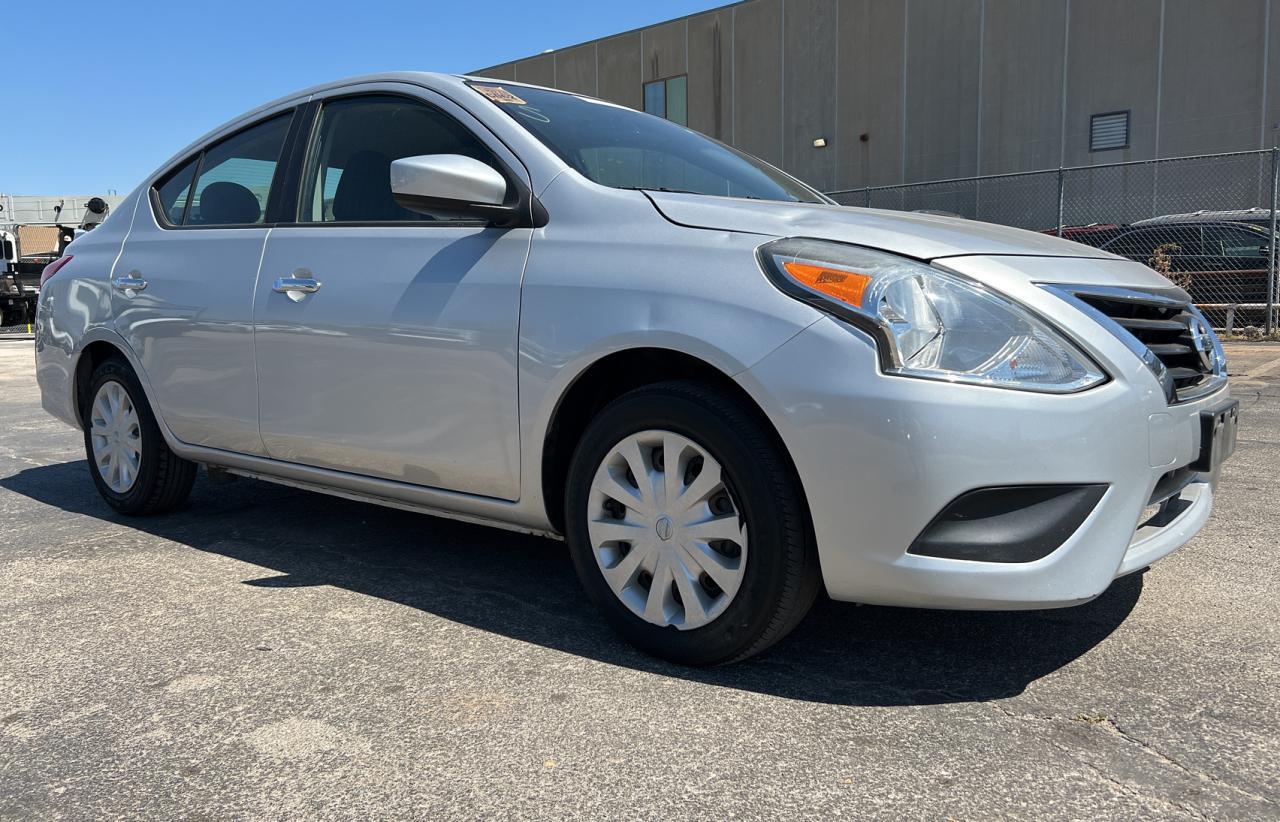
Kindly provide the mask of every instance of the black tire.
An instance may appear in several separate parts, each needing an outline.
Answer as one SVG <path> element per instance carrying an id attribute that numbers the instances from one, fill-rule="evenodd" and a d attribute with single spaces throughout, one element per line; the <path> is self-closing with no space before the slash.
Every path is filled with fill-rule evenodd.
<path id="1" fill-rule="evenodd" d="M 799 480 L 775 436 L 737 400 L 726 393 L 695 382 L 675 381 L 640 388 L 613 401 L 590 422 L 576 449 L 569 469 L 565 516 L 567 541 L 581 585 L 615 630 L 645 652 L 682 665 L 707 666 L 736 662 L 768 649 L 795 628 L 806 615 L 820 588 L 820 572 Z M 633 613 L 612 591 L 599 568 L 588 532 L 589 498 L 594 474 L 611 449 L 627 436 L 650 429 L 668 430 L 689 438 L 718 460 L 750 532 L 750 548 L 740 588 L 725 610 L 708 625 L 690 630 L 652 624 Z"/>
<path id="2" fill-rule="evenodd" d="M 90 378 L 88 390 L 83 400 L 82 414 L 85 447 L 92 478 L 99 492 L 110 506 L 121 513 L 131 515 L 147 515 L 168 512 L 181 506 L 189 497 L 197 471 L 197 464 L 178 457 L 167 446 L 138 379 L 126 361 L 114 356 L 99 364 Z M 136 480 L 123 494 L 112 490 L 102 476 L 94 457 L 91 435 L 91 406 L 101 387 L 110 380 L 119 383 L 126 391 L 137 412 L 142 438 L 141 456 Z"/>

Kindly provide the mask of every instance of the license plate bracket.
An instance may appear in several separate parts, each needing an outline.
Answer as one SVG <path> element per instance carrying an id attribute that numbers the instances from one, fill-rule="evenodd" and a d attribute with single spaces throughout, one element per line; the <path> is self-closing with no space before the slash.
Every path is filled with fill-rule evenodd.
<path id="1" fill-rule="evenodd" d="M 1196 461 L 1190 465 L 1193 470 L 1216 476 L 1224 462 L 1233 454 L 1236 447 L 1238 427 L 1239 404 L 1238 400 L 1229 400 L 1200 413 L 1201 435 L 1200 452 Z"/>

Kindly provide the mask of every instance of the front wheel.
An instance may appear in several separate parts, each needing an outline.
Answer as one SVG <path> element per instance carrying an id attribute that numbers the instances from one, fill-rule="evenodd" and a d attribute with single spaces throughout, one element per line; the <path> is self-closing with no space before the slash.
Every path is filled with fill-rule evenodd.
<path id="1" fill-rule="evenodd" d="M 656 656 L 686 665 L 715 665 L 739 660 L 765 650 L 792 630 L 807 612 L 819 589 L 819 575 L 798 480 L 773 435 L 733 397 L 699 384 L 684 381 L 658 384 L 629 393 L 610 404 L 588 425 L 570 467 L 566 517 L 568 542 L 581 583 L 615 629 L 634 644 Z"/>
<path id="2" fill-rule="evenodd" d="M 98 365 L 91 378 L 83 415 L 85 446 L 94 483 L 107 503 L 121 513 L 142 515 L 169 511 L 181 505 L 190 494 L 197 470 L 196 464 L 179 457 L 170 450 L 164 440 L 138 379 L 126 362 L 118 358 L 110 358 Z"/>

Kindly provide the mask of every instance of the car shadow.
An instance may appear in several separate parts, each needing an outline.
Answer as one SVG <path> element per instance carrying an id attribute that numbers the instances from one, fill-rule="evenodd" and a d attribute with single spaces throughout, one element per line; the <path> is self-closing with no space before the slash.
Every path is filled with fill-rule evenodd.
<path id="1" fill-rule="evenodd" d="M 264 587 L 335 586 L 409 607 L 490 632 L 615 665 L 703 683 L 808 701 L 865 706 L 919 705 L 984 700 L 1011 696 L 1090 650 L 1117 628 L 1134 608 L 1143 586 L 1141 574 L 1123 578 L 1092 603 L 1064 610 L 984 613 L 857 606 L 821 600 L 793 635 L 765 655 L 735 665 L 712 669 L 684 669 L 634 651 L 603 624 L 579 587 L 564 546 L 558 542 L 246 480 L 215 484 L 200 476 L 187 509 L 160 517 L 128 518 L 116 514 L 96 495 L 84 461 L 30 468 L 0 480 L 0 487 L 63 510 L 119 524 L 197 549 L 271 569 L 274 573 L 241 583 Z"/>

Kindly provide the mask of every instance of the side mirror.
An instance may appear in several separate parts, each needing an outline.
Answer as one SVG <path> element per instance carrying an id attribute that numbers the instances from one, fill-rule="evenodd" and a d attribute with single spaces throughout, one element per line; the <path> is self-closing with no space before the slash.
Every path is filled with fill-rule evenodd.
<path id="1" fill-rule="evenodd" d="M 390 182 L 395 201 L 404 208 L 421 213 L 445 213 L 479 217 L 500 225 L 510 225 L 518 222 L 517 206 L 505 204 L 508 188 L 506 179 L 496 170 L 487 164 L 466 156 L 440 154 L 416 156 L 393 160 L 390 171 Z"/>

